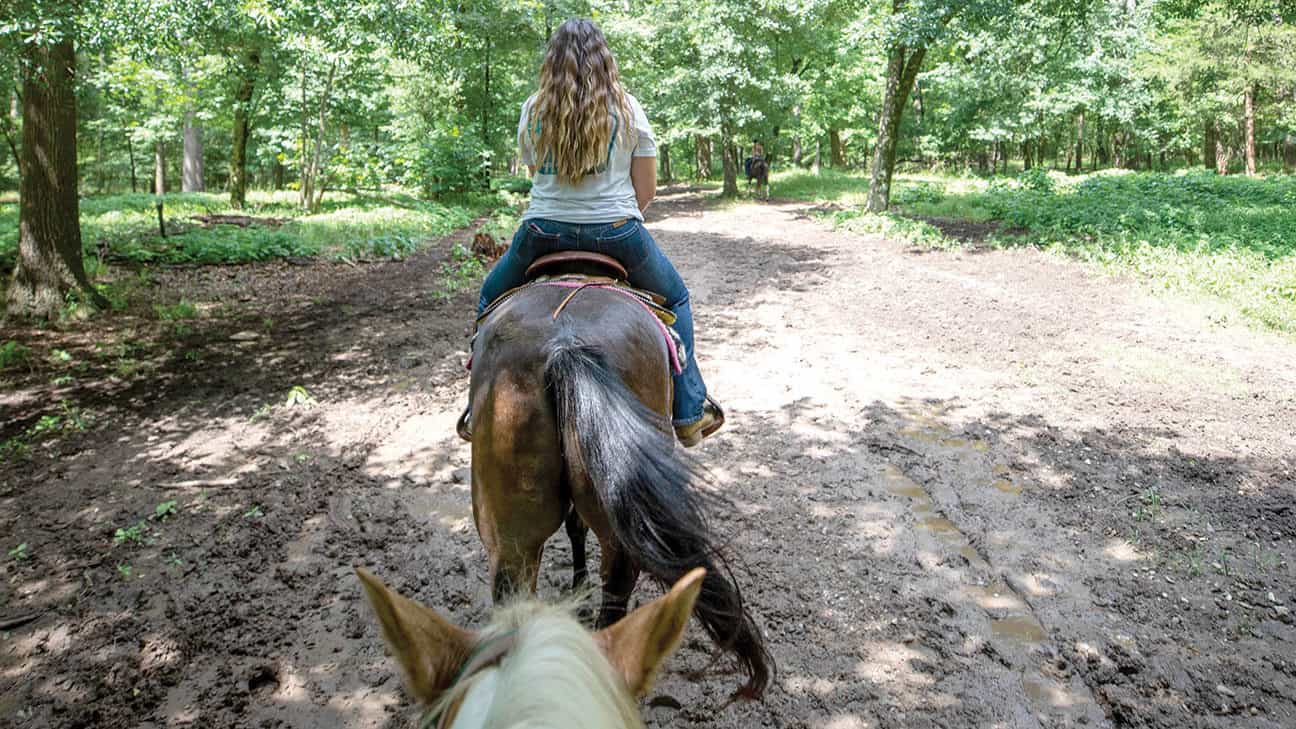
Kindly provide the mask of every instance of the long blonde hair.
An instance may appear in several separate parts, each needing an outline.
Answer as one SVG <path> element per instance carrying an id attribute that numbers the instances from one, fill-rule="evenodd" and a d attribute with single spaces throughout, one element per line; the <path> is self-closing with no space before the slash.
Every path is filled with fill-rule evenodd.
<path id="1" fill-rule="evenodd" d="M 570 18 L 551 35 L 540 73 L 539 88 L 531 103 L 525 130 L 540 166 L 553 169 L 560 182 L 576 185 L 585 175 L 600 171 L 608 159 L 614 134 L 627 143 L 632 138 L 634 119 L 625 91 L 621 84 L 617 65 L 602 32 L 592 20 Z"/>

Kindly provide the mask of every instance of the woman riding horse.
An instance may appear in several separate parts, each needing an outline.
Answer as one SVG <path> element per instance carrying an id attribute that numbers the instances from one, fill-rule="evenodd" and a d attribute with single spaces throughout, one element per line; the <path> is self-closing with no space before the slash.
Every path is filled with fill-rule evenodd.
<path id="1" fill-rule="evenodd" d="M 708 398 L 693 355 L 688 291 L 642 225 L 642 212 L 652 197 L 655 183 L 654 148 L 649 124 L 637 102 L 620 88 L 614 62 L 601 33 L 589 20 L 570 20 L 553 34 L 544 63 L 540 91 L 524 104 L 519 130 L 523 160 L 535 170 L 531 205 L 512 245 L 485 281 L 480 302 L 484 310 L 473 345 L 470 403 L 459 428 L 472 442 L 472 501 L 474 522 L 489 559 L 493 599 L 499 604 L 518 592 L 534 594 L 546 541 L 564 525 L 572 544 L 573 586 L 579 588 L 586 579 L 586 535 L 592 530 L 599 542 L 602 602 L 596 624 L 603 628 L 622 618 L 639 577 L 645 574 L 667 587 L 699 566 L 707 571 L 693 612 L 719 649 L 733 654 L 747 679 L 740 694 L 759 697 L 776 669 L 709 524 L 708 506 L 720 500 L 697 488 L 697 473 L 675 440 L 692 446 L 720 426 L 724 415 Z M 570 250 L 599 254 L 625 269 L 630 284 L 664 295 L 688 354 L 681 358 L 663 324 L 639 296 L 596 279 L 577 282 L 562 277 L 501 295 L 525 282 L 528 265 L 544 254 Z"/>
<path id="2" fill-rule="evenodd" d="M 560 26 L 550 40 L 540 74 L 540 89 L 523 104 L 518 129 L 521 159 L 534 177 L 528 209 L 510 247 L 484 280 L 479 300 L 478 315 L 502 293 L 525 283 L 528 266 L 541 255 L 569 249 L 591 250 L 611 256 L 625 267 L 630 285 L 664 296 L 687 354 L 682 372 L 673 377 L 673 422 L 679 442 L 689 448 L 719 429 L 724 421 L 723 410 L 708 396 L 694 352 L 694 326 L 688 292 L 683 280 L 643 225 L 643 212 L 656 194 L 656 148 L 651 127 L 639 102 L 621 86 L 616 63 L 599 28 L 592 21 L 573 19 Z M 458 429 L 464 440 L 471 440 L 470 415 L 466 411 Z"/>

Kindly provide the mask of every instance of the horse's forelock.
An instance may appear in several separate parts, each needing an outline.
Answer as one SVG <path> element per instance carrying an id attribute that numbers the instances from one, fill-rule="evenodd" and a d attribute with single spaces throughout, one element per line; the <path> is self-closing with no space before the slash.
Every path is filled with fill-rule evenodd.
<path id="1" fill-rule="evenodd" d="M 524 602 L 501 611 L 484 633 L 484 642 L 509 630 L 517 630 L 514 647 L 497 666 L 485 670 L 445 696 L 446 705 L 464 698 L 452 727 L 498 729 L 520 725 L 561 727 L 573 729 L 641 729 L 642 723 L 636 702 L 588 632 L 565 607 L 546 606 L 535 602 Z"/>

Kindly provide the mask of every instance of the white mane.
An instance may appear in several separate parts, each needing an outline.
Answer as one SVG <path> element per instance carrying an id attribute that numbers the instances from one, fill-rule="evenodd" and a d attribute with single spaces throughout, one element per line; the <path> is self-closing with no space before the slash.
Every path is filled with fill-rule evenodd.
<path id="1" fill-rule="evenodd" d="M 502 611 L 482 635 L 483 642 L 510 630 L 517 630 L 513 648 L 496 667 L 487 668 L 447 692 L 438 705 L 438 709 L 464 697 L 451 729 L 641 729 L 642 723 L 637 704 L 588 631 L 564 609 L 535 603 L 524 603 Z"/>

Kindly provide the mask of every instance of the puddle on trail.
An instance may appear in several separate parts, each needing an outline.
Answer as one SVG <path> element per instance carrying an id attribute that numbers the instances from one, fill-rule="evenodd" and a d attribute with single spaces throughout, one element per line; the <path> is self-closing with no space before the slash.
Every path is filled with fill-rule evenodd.
<path id="1" fill-rule="evenodd" d="M 1056 683 L 1043 673 L 1038 664 L 1038 649 L 1048 641 L 1047 631 L 1033 614 L 1028 603 L 1000 577 L 995 577 L 988 585 L 967 584 L 962 591 L 988 618 L 989 636 L 1021 672 L 1022 701 L 1033 710 L 1057 714 L 1066 720 L 1100 715 L 1092 699 L 1077 694 L 1068 686 Z M 937 505 L 924 486 L 908 476 L 896 466 L 887 464 L 882 475 L 888 493 L 905 498 L 919 530 L 933 535 L 937 541 L 960 554 L 981 575 L 994 570 L 954 522 L 939 514 Z M 1015 495 L 1021 492 L 1021 487 L 1006 478 L 1009 468 L 997 465 L 993 471 L 998 477 L 988 483 L 1001 492 Z"/>
<path id="2" fill-rule="evenodd" d="M 1001 581 L 996 581 L 989 585 L 970 585 L 965 587 L 965 592 L 979 605 L 988 612 L 1000 613 L 1009 612 L 1020 612 L 1027 609 L 1027 605 L 1014 591 Z"/>
<path id="3" fill-rule="evenodd" d="M 990 566 L 975 548 L 969 544 L 960 548 L 959 554 L 966 559 L 971 566 L 980 570 L 989 570 Z"/>
<path id="4" fill-rule="evenodd" d="M 435 515 L 445 526 L 453 526 L 465 519 L 470 519 L 472 514 L 471 498 L 465 489 L 457 489 L 441 490 L 434 487 L 421 487 L 407 490 L 402 494 L 402 500 L 412 516 L 422 519 Z"/>
<path id="5" fill-rule="evenodd" d="M 1012 495 L 1020 494 L 1023 490 L 1021 486 L 1007 479 L 999 478 L 991 482 L 992 486 L 1001 492 Z"/>
<path id="6" fill-rule="evenodd" d="M 918 523 L 920 527 L 937 535 L 943 538 L 960 538 L 963 536 L 961 532 L 955 524 L 949 520 L 943 517 L 932 515 L 921 518 Z"/>
<path id="7" fill-rule="evenodd" d="M 959 552 L 977 567 L 982 568 L 987 566 L 959 528 L 952 521 L 936 513 L 935 505 L 930 495 L 922 485 L 910 478 L 894 465 L 886 464 L 884 471 L 884 477 L 887 490 L 893 494 L 910 499 L 910 510 L 918 519 L 917 524 L 920 529 L 932 533 L 945 542 L 960 545 Z"/>
<path id="8" fill-rule="evenodd" d="M 919 441 L 944 447 L 986 452 L 990 445 L 982 440 L 957 436 L 951 431 L 933 423 L 933 427 L 925 428 L 902 428 L 897 431 L 899 435 Z"/>
<path id="9" fill-rule="evenodd" d="M 1027 615 L 1015 615 L 991 620 L 991 631 L 996 636 L 1015 643 L 1033 647 L 1045 641 L 1048 636 L 1041 625 L 1034 617 Z"/>

